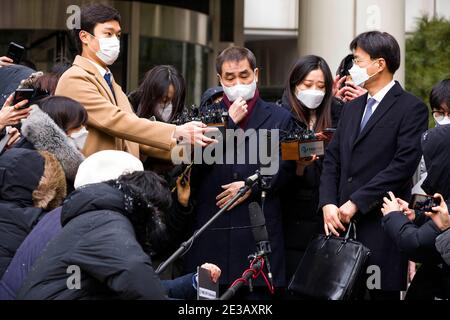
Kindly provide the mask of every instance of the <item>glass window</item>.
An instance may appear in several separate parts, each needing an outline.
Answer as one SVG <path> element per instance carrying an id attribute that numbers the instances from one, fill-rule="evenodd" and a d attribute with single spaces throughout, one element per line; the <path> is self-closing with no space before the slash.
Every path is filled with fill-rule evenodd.
<path id="1" fill-rule="evenodd" d="M 139 79 L 142 80 L 146 72 L 157 65 L 173 65 L 183 76 L 186 82 L 186 104 L 199 104 L 202 93 L 206 90 L 207 82 L 207 77 L 208 49 L 202 46 L 184 42 L 162 39 L 146 37 L 140 37 L 140 43 L 139 66 Z"/>

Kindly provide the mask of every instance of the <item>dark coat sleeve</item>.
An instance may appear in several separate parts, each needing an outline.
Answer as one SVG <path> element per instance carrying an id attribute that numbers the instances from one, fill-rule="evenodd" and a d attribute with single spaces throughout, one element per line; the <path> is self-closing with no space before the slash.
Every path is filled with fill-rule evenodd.
<path id="1" fill-rule="evenodd" d="M 173 299 L 194 300 L 196 299 L 196 294 L 197 292 L 193 285 L 193 280 L 194 272 L 186 275 L 176 278 L 172 280 L 162 280 L 162 284 L 167 293 L 169 297 Z"/>
<path id="2" fill-rule="evenodd" d="M 326 150 L 323 162 L 321 180 L 320 178 L 319 197 L 319 209 L 328 204 L 333 204 L 339 207 L 339 192 L 338 194 L 340 175 L 340 153 L 341 133 L 344 120 L 339 122 L 338 126 Z M 344 117 L 346 106 L 344 106 L 341 114 L 341 118 Z"/>
<path id="3" fill-rule="evenodd" d="M 271 188 L 273 192 L 277 192 L 281 190 L 285 186 L 286 186 L 291 179 L 292 179 L 295 174 L 295 161 L 288 161 L 282 160 L 281 152 L 281 148 L 280 146 L 279 155 L 279 169 L 277 173 L 273 179 Z M 285 132 L 290 131 L 294 124 L 292 118 L 289 113 L 285 114 L 289 116 L 285 116 L 279 127 L 280 131 L 281 136 L 281 132 Z"/>
<path id="4" fill-rule="evenodd" d="M 446 263 L 446 264 L 450 266 L 450 229 L 447 229 L 447 230 L 437 237 L 435 246 L 438 251 L 439 252 Z"/>
<path id="5" fill-rule="evenodd" d="M 152 266 L 150 258 L 142 249 L 135 237 L 134 232 L 131 226 L 118 218 L 113 218 L 109 222 L 105 222 L 101 227 L 96 228 L 85 234 L 70 254 L 72 264 L 77 265 L 85 272 L 108 287 L 117 294 L 119 298 L 127 300 L 145 299 L 154 300 L 166 299 L 166 295 L 161 283 Z"/>
<path id="6" fill-rule="evenodd" d="M 371 211 L 374 206 L 378 205 L 385 194 L 387 190 L 396 190 L 404 187 L 404 183 L 413 176 L 421 157 L 420 141 L 422 133 L 426 131 L 428 123 L 428 111 L 426 106 L 421 101 L 414 106 L 410 108 L 410 113 L 405 116 L 402 121 L 396 143 L 397 145 L 397 152 L 389 165 L 375 176 L 367 183 L 351 195 L 350 198 L 357 206 L 360 212 L 364 214 Z"/>
<path id="7" fill-rule="evenodd" d="M 177 247 L 187 238 L 190 225 L 191 225 L 193 217 L 192 215 L 193 209 L 192 201 L 190 199 L 187 207 L 183 207 L 178 201 L 176 190 L 173 194 L 173 200 L 172 205 L 165 218 L 165 222 L 167 227 L 167 233 L 169 237 L 169 240 L 164 250 L 170 250 Z"/>
<path id="8" fill-rule="evenodd" d="M 440 232 L 439 228 L 431 220 L 419 227 L 410 221 L 409 221 L 407 217 L 400 212 L 392 212 L 383 217 L 382 223 L 385 231 L 396 243 L 400 251 L 404 253 L 410 260 L 423 263 L 442 263 L 442 260 L 435 247 L 435 241 Z"/>

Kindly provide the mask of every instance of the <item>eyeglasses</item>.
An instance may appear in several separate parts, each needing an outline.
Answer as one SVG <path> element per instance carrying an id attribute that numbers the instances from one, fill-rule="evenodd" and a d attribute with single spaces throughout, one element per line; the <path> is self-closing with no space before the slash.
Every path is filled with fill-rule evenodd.
<path id="1" fill-rule="evenodd" d="M 352 58 L 352 62 L 355 64 L 358 64 L 362 62 L 366 62 L 363 60 L 359 60 L 361 59 L 354 58 L 353 60 Z"/>
<path id="2" fill-rule="evenodd" d="M 444 120 L 445 117 L 448 117 L 450 120 L 450 113 L 439 111 L 433 111 L 432 114 L 433 116 L 436 121 L 440 121 Z"/>
<path id="3" fill-rule="evenodd" d="M 363 63 L 365 62 L 372 61 L 372 63 L 374 63 L 379 59 L 360 60 L 362 59 L 355 58 L 351 60 L 353 61 L 352 62 L 355 64 L 359 65 L 359 63 Z"/>

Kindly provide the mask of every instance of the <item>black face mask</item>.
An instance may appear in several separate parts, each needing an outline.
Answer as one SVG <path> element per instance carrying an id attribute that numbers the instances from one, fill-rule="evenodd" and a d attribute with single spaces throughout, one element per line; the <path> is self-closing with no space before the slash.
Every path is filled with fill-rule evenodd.
<path id="1" fill-rule="evenodd" d="M 428 130 L 422 137 L 422 149 L 427 171 L 427 176 L 421 187 L 427 194 L 432 195 L 435 193 L 441 193 L 444 199 L 448 199 L 450 196 L 450 125 L 444 125 Z"/>

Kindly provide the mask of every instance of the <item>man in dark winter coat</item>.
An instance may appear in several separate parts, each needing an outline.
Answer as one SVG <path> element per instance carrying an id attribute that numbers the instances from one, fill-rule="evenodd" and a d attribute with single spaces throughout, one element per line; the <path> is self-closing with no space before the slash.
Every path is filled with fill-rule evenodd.
<path id="1" fill-rule="evenodd" d="M 356 239 L 370 249 L 371 253 L 368 264 L 378 266 L 382 275 L 379 288 L 368 291 L 372 300 L 400 300 L 400 291 L 406 289 L 407 261 L 382 229 L 380 208 L 383 198 L 388 191 L 393 191 L 398 196 L 409 200 L 412 186 L 412 177 L 420 161 L 420 136 L 427 129 L 428 113 L 426 105 L 417 98 L 403 90 L 399 83 L 393 80 L 394 74 L 400 65 L 400 48 L 398 42 L 388 33 L 376 31 L 359 34 L 350 45 L 355 58 L 351 73 L 353 81 L 358 85 L 364 82 L 364 87 L 369 92 L 344 105 L 336 132 L 326 151 L 321 178 L 319 208 L 323 210 L 325 232 L 336 235 L 347 230 L 343 224 L 347 224 L 354 218 L 357 222 Z"/>
<path id="2" fill-rule="evenodd" d="M 162 285 L 152 266 L 149 253 L 158 249 L 166 238 L 161 213 L 166 211 L 170 205 L 171 197 L 164 185 L 164 181 L 153 173 L 138 171 L 118 178 L 107 183 L 91 184 L 74 191 L 65 201 L 61 215 L 62 230 L 48 245 L 42 255 L 36 262 L 27 279 L 18 294 L 17 299 L 165 299 L 167 295 L 176 298 L 193 298 L 195 294 L 193 286 L 193 275 L 188 275 L 166 285 Z M 217 281 L 218 273 L 216 266 L 208 267 L 211 272 L 212 279 Z"/>
<path id="3" fill-rule="evenodd" d="M 260 160 L 252 162 L 250 158 L 260 156 L 254 147 L 263 142 L 260 129 L 271 130 L 275 129 L 286 130 L 291 125 L 290 113 L 278 106 L 264 101 L 260 98 L 257 88 L 258 74 L 255 57 L 251 51 L 245 48 L 231 47 L 221 52 L 216 61 L 216 68 L 225 93 L 219 107 L 230 115 L 227 129 L 244 130 L 247 135 L 244 139 L 231 140 L 227 134 L 223 163 L 217 162 L 211 165 L 194 165 L 192 173 L 192 182 L 194 193 L 195 216 L 194 229 L 200 228 L 235 195 L 244 184 L 245 179 L 254 174 L 256 170 L 261 169 Z M 249 227 L 250 223 L 248 205 L 254 201 L 260 201 L 260 189 L 253 188 L 231 208 L 197 239 L 186 256 L 186 269 L 192 272 L 201 261 L 209 261 L 222 267 L 221 285 L 229 285 L 243 273 L 249 266 L 248 256 L 256 251 L 255 240 Z M 284 162 L 280 160 L 277 170 L 273 176 L 272 185 L 264 206 L 264 212 L 268 234 L 272 249 L 270 260 L 275 286 L 285 286 L 285 278 L 284 247 L 279 192 L 289 174 Z M 259 280 L 254 284 L 263 289 L 264 282 Z M 242 155 L 243 161 L 237 161 Z M 272 143 L 279 143 L 272 138 Z M 272 160 L 271 165 L 276 163 Z M 229 148 L 232 143 L 233 148 Z"/>
<path id="4" fill-rule="evenodd" d="M 60 164 L 53 155 L 47 152 L 40 152 L 18 148 L 6 151 L 0 158 L 0 278 L 5 271 L 19 246 L 39 220 L 46 212 L 52 210 L 60 205 L 66 194 L 65 176 Z"/>
<path id="5" fill-rule="evenodd" d="M 385 198 L 382 211 L 384 215 L 383 222 L 383 227 L 385 231 L 395 242 L 402 253 L 406 255 L 408 259 L 422 264 L 415 276 L 408 290 L 406 299 L 432 299 L 436 296 L 443 297 L 450 297 L 450 268 L 446 266 L 435 246 L 436 239 L 448 226 L 439 219 L 441 214 L 448 219 L 448 210 L 444 199 L 449 199 L 450 195 L 450 125 L 443 125 L 429 130 L 422 136 L 422 148 L 427 172 L 427 176 L 421 187 L 427 194 L 438 196 L 440 205 L 433 208 L 434 212 L 422 212 L 418 210 L 408 209 L 408 203 L 403 200 L 395 198 L 394 194 L 390 192 L 390 199 Z"/>

